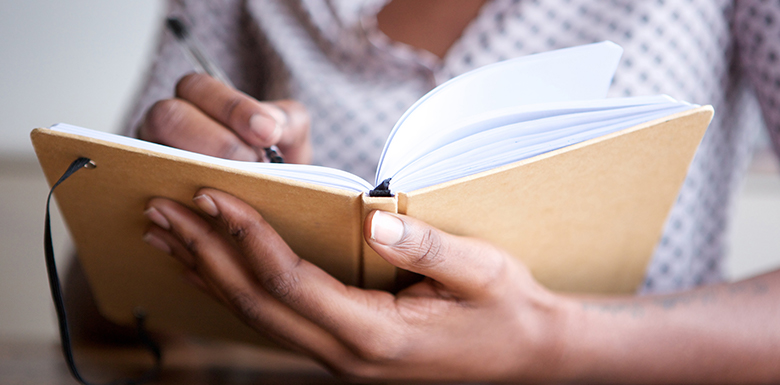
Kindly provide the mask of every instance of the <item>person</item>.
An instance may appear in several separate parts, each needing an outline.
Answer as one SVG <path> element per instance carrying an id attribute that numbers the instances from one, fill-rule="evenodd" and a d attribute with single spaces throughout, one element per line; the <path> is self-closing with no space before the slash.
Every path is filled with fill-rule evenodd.
<path id="1" fill-rule="evenodd" d="M 254 209 L 232 196 L 209 187 L 198 191 L 193 199 L 201 214 L 162 197 L 149 200 L 145 213 L 153 224 L 144 239 L 188 266 L 187 278 L 232 310 L 249 325 L 286 346 L 310 355 L 335 372 L 351 378 L 479 381 L 704 382 L 768 382 L 780 380 L 780 330 L 774 321 L 780 316 L 780 271 L 725 284 L 721 272 L 729 198 L 746 167 L 761 108 L 775 148 L 780 150 L 780 67 L 776 63 L 780 47 L 780 9 L 775 1 L 626 2 L 465 0 L 449 1 L 204 1 L 170 1 L 169 13 L 189 19 L 195 32 L 241 92 L 203 75 L 194 74 L 170 36 L 164 35 L 148 81 L 128 120 L 127 133 L 148 140 L 221 157 L 253 161 L 262 160 L 259 149 L 276 143 L 289 161 L 336 166 L 370 179 L 381 147 L 393 121 L 415 100 L 444 80 L 487 63 L 536 52 L 610 39 L 626 49 L 610 93 L 622 96 L 665 93 L 682 100 L 715 106 L 716 115 L 702 142 L 657 247 L 638 297 L 554 293 L 537 284 L 522 263 L 483 241 L 453 236 L 406 216 L 373 211 L 365 221 L 364 232 L 367 243 L 391 264 L 427 278 L 395 294 L 347 287 L 295 254 Z M 200 214 L 216 218 L 211 226 Z"/>

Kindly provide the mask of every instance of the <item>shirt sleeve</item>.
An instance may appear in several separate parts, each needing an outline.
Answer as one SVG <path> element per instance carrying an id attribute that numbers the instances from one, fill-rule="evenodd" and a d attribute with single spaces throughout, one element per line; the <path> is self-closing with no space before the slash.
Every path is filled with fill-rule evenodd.
<path id="1" fill-rule="evenodd" d="M 776 154 L 780 154 L 780 1 L 741 0 L 735 2 L 735 18 L 733 28 L 735 35 L 740 63 L 755 90 L 759 100 L 766 126 Z"/>
<path id="2" fill-rule="evenodd" d="M 267 77 L 263 51 L 259 41 L 258 29 L 244 7 L 244 2 L 237 0 L 212 0 L 208 1 L 192 0 L 168 0 L 166 17 L 174 16 L 180 18 L 190 27 L 190 31 L 201 44 L 206 54 L 216 61 L 237 88 L 256 98 L 262 98 Z M 173 97 L 176 84 L 181 77 L 194 70 L 171 33 L 166 30 L 163 19 L 161 23 L 157 47 L 139 92 L 125 118 L 122 133 L 129 136 L 135 136 L 148 109 L 157 101 Z"/>

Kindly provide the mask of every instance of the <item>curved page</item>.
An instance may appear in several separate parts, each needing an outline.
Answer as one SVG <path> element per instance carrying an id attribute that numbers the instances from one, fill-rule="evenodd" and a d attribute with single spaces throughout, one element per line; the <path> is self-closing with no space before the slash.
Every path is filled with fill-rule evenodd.
<path id="1" fill-rule="evenodd" d="M 409 192 L 485 171 L 605 135 L 639 125 L 643 123 L 684 111 L 696 107 L 688 104 L 673 104 L 663 108 L 635 114 L 626 114 L 610 118 L 571 125 L 565 124 L 580 117 L 566 116 L 547 118 L 553 121 L 544 123 L 559 124 L 552 131 L 532 134 L 528 136 L 506 137 L 499 132 L 494 135 L 488 132 L 481 138 L 468 138 L 461 141 L 466 143 L 454 143 L 445 151 L 438 151 L 431 154 L 431 160 L 420 165 L 420 169 L 404 178 L 399 178 L 391 187 L 398 191 Z M 522 126 L 539 122 L 525 122 L 510 126 L 508 131 L 522 131 Z M 592 115 L 593 111 L 583 115 Z"/>
<path id="2" fill-rule="evenodd" d="M 582 132 L 590 132 L 588 139 L 611 131 L 599 131 L 601 127 L 609 126 L 611 120 L 622 118 L 640 118 L 643 113 L 655 111 L 658 115 L 671 114 L 669 108 L 687 104 L 678 102 L 665 95 L 648 97 L 619 98 L 527 105 L 504 109 L 461 122 L 457 127 L 439 134 L 428 143 L 418 146 L 427 149 L 424 153 L 409 158 L 396 174 L 388 176 L 392 178 L 391 190 L 408 192 L 425 186 L 409 186 L 410 180 L 425 180 L 437 175 L 426 170 L 434 165 L 452 169 L 456 179 L 472 173 L 456 165 L 457 159 L 465 158 L 468 163 L 474 163 L 489 157 L 495 158 L 494 167 L 520 160 L 495 145 L 511 139 L 514 148 L 523 148 L 537 143 L 549 143 L 549 147 L 553 149 L 583 141 L 572 136 Z M 466 152 L 473 154 L 464 158 Z M 653 115 L 648 121 L 657 117 Z"/>
<path id="3" fill-rule="evenodd" d="M 61 123 L 51 127 L 52 130 L 74 134 L 165 154 L 173 155 L 232 168 L 301 181 L 328 187 L 338 188 L 351 191 L 362 192 L 368 191 L 373 187 L 370 183 L 355 175 L 341 170 L 319 166 L 292 164 L 249 162 L 229 160 L 191 152 L 132 138 Z"/>
<path id="4" fill-rule="evenodd" d="M 608 89 L 623 49 L 610 41 L 532 55 L 488 65 L 461 75 L 435 88 L 410 107 L 393 128 L 381 156 L 375 184 L 394 174 L 405 163 L 418 144 L 427 142 L 432 136 L 457 124 L 465 119 L 492 111 L 525 104 L 604 98 Z"/>

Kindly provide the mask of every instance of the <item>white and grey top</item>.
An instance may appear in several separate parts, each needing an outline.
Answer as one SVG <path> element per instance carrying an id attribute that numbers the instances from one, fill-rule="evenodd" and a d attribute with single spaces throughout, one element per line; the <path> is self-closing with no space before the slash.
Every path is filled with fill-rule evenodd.
<path id="1" fill-rule="evenodd" d="M 679 100 L 715 106 L 714 119 L 696 155 L 647 272 L 642 292 L 667 292 L 720 281 L 730 198 L 747 166 L 762 114 L 776 150 L 780 148 L 780 3 L 765 1 L 677 1 L 497 0 L 487 3 L 443 58 L 390 40 L 376 28 L 376 15 L 386 0 L 219 0 L 209 1 L 171 0 L 168 13 L 188 19 L 194 33 L 239 89 L 259 99 L 293 98 L 305 104 L 311 114 L 314 163 L 346 170 L 371 181 L 385 140 L 393 124 L 410 105 L 432 88 L 456 75 L 495 61 L 566 47 L 612 39 L 626 50 L 610 91 L 611 96 L 667 94 Z M 125 133 L 131 133 L 154 101 L 171 97 L 177 80 L 192 69 L 170 35 L 163 33 L 148 78 L 127 121 Z"/>

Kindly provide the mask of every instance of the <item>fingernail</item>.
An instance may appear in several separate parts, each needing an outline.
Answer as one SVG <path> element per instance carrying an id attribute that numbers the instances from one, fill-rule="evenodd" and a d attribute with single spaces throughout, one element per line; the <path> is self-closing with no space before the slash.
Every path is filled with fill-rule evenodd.
<path id="1" fill-rule="evenodd" d="M 278 134 L 281 130 L 281 126 L 279 125 L 278 121 L 266 115 L 260 114 L 255 114 L 250 117 L 249 124 L 250 129 L 260 142 L 267 142 L 278 136 Z"/>
<path id="2" fill-rule="evenodd" d="M 152 207 L 143 212 L 147 218 L 160 227 L 164 229 L 169 230 L 171 226 L 168 220 L 156 209 L 156 208 Z"/>
<path id="3" fill-rule="evenodd" d="M 202 210 L 210 216 L 215 217 L 219 215 L 219 211 L 215 203 L 211 197 L 205 194 L 201 194 L 193 198 L 193 202 Z"/>
<path id="4" fill-rule="evenodd" d="M 147 233 L 143 235 L 143 240 L 148 244 L 159 250 L 164 252 L 167 254 L 171 254 L 171 247 L 160 238 L 152 233 Z"/>
<path id="5" fill-rule="evenodd" d="M 386 245 L 393 245 L 398 243 L 402 239 L 404 232 L 404 225 L 402 221 L 394 216 L 378 211 L 372 217 L 370 238 L 378 243 Z"/>

